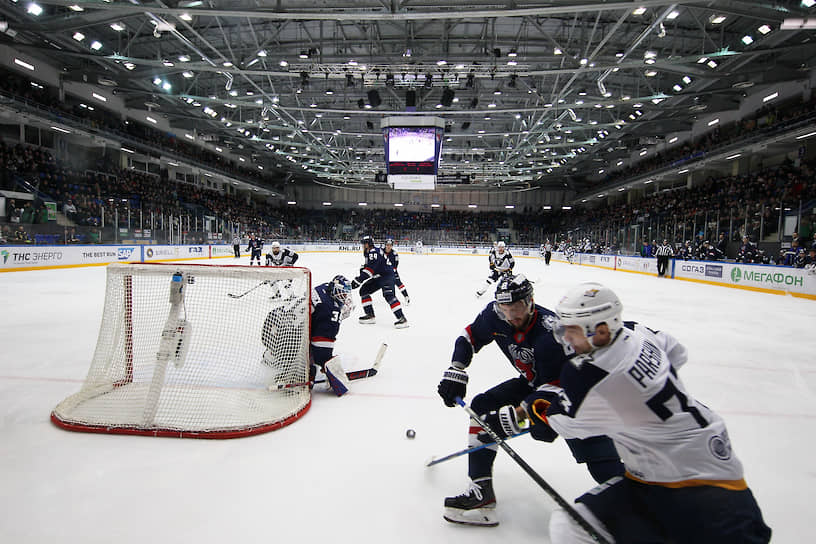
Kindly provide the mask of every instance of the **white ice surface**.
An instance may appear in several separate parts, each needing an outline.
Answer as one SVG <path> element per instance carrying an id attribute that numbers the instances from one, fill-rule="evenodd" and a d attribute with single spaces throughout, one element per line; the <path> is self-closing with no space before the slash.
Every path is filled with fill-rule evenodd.
<path id="1" fill-rule="evenodd" d="M 390 344 L 378 377 L 353 383 L 351 393 L 341 398 L 316 390 L 311 410 L 299 421 L 279 431 L 253 437 L 223 441 L 84 434 L 61 430 L 48 421 L 53 406 L 80 387 L 95 348 L 104 295 L 105 271 L 102 267 L 0 274 L 0 513 L 0 543 L 283 542 L 430 543 L 549 542 L 546 529 L 553 502 L 505 453 L 499 451 L 494 474 L 501 523 L 496 529 L 453 526 L 442 519 L 442 498 L 462 492 L 467 484 L 465 456 L 428 469 L 423 465 L 430 456 L 447 454 L 465 446 L 467 419 L 463 409 L 445 408 L 434 390 L 451 356 L 454 339 L 490 299 L 474 297 L 487 272 L 487 257 L 414 255 L 402 253 L 400 272 L 413 301 L 404 309 L 412 327 L 394 330 L 392 314 L 379 294 L 374 295 L 378 323 L 359 325 L 360 307 L 342 326 L 334 352 L 345 355 L 347 370 L 368 366 L 381 342 Z M 625 305 L 625 317 L 670 332 L 688 346 L 691 360 L 680 372 L 693 395 L 723 415 L 751 486 L 778 543 L 812 542 L 814 471 L 813 448 L 816 438 L 816 302 L 557 263 L 547 269 L 539 259 L 519 259 L 516 269 L 536 281 L 536 302 L 552 308 L 566 288 L 580 281 L 595 280 L 614 288 Z M 509 442 L 553 487 L 570 500 L 594 484 L 584 468 L 574 463 L 562 440 L 543 445 L 525 437 Z M 489 346 L 477 354 L 470 369 L 469 397 L 514 374 L 496 347 Z M 315 282 L 327 281 L 338 272 L 353 277 L 363 260 L 358 254 L 303 254 L 299 263 L 312 269 Z M 416 429 L 415 440 L 404 437 L 408 428 Z"/>

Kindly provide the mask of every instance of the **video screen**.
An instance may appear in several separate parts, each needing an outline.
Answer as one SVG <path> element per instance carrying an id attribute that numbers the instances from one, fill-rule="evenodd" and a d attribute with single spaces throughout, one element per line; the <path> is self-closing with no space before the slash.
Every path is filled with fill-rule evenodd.
<path id="1" fill-rule="evenodd" d="M 411 128 L 393 127 L 388 129 L 389 134 L 388 151 L 388 162 L 422 162 L 435 160 L 435 129 L 431 127 L 415 127 Z"/>
<path id="2" fill-rule="evenodd" d="M 387 171 L 391 174 L 436 174 L 436 159 L 439 147 L 437 131 L 434 127 L 391 127 L 386 130 L 385 136 L 387 164 Z"/>

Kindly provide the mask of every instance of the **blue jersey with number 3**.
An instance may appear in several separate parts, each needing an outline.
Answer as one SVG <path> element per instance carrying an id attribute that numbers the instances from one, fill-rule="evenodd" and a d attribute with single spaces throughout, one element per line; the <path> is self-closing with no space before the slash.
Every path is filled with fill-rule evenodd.
<path id="1" fill-rule="evenodd" d="M 333 356 L 333 347 L 340 328 L 342 305 L 331 296 L 331 287 L 329 283 L 323 283 L 313 288 L 311 295 L 311 353 L 313 362 L 321 366 Z"/>

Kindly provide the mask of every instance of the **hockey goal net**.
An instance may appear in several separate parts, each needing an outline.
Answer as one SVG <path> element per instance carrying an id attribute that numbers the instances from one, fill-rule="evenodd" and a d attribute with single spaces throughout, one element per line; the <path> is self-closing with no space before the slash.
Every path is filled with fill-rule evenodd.
<path id="1" fill-rule="evenodd" d="M 117 263 L 108 266 L 104 309 L 95 353 L 86 379 L 80 391 L 61 402 L 51 414 L 52 421 L 60 427 L 76 431 L 182 437 L 229 438 L 271 431 L 295 421 L 307 411 L 311 402 L 309 382 L 309 332 L 311 276 L 308 269 L 228 266 Z"/>

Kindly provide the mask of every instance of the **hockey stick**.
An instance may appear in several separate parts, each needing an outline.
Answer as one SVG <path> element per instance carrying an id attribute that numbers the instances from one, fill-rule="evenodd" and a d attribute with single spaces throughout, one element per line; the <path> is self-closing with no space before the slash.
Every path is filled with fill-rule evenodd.
<path id="1" fill-rule="evenodd" d="M 434 456 L 427 461 L 425 466 L 430 467 L 442 463 L 451 459 L 477 451 L 497 444 L 493 442 L 488 443 L 473 447 L 469 447 L 453 453 L 438 458 Z M 506 439 L 507 440 L 529 433 L 529 429 L 525 429 L 519 433 L 511 436 Z"/>
<path id="2" fill-rule="evenodd" d="M 585 519 L 553 488 L 492 429 L 479 416 L 473 409 L 466 405 L 460 397 L 456 397 L 456 403 L 462 407 L 488 434 L 537 484 L 583 529 L 587 532 L 587 534 L 601 544 L 611 544 L 609 540 L 602 535 Z"/>
<path id="3" fill-rule="evenodd" d="M 388 345 L 384 342 L 380 347 L 376 356 L 373 364 L 370 368 L 346 372 L 347 379 L 351 381 L 373 377 L 378 373 L 379 367 Z M 321 379 L 317 380 L 290 384 L 271 385 L 267 386 L 269 391 L 275 391 L 298 387 L 300 387 L 327 382 L 327 379 Z"/>
<path id="4" fill-rule="evenodd" d="M 236 299 L 241 298 L 263 285 L 267 285 L 271 283 L 271 280 L 264 280 L 254 287 L 251 288 L 243 293 L 239 294 L 227 293 L 228 297 Z"/>

